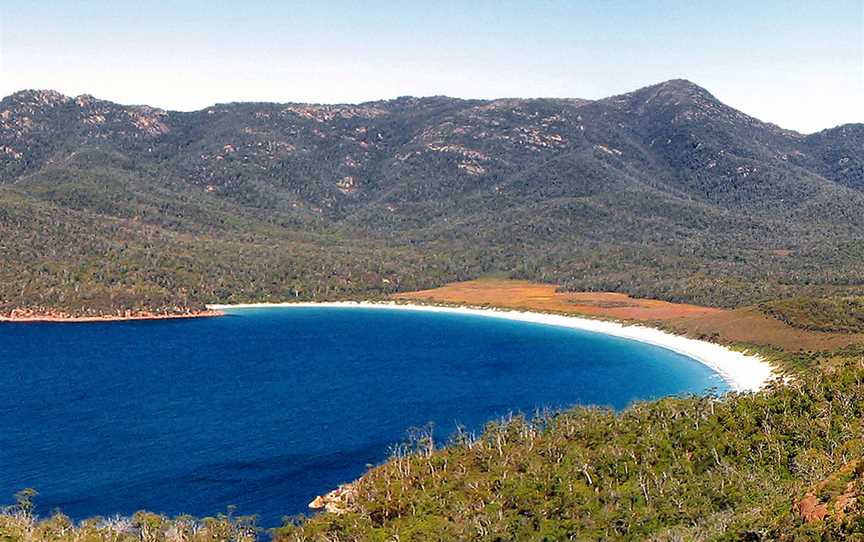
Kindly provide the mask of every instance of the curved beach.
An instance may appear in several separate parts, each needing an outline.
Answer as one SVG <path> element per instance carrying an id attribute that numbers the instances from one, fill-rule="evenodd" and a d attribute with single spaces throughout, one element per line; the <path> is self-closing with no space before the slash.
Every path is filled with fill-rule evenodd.
<path id="1" fill-rule="evenodd" d="M 208 309 L 216 311 L 235 309 L 281 307 L 367 308 L 386 310 L 403 310 L 475 315 L 563 327 L 605 334 L 641 342 L 668 349 L 693 359 L 709 367 L 723 378 L 733 390 L 739 392 L 758 391 L 778 376 L 768 362 L 756 355 L 735 351 L 720 345 L 677 335 L 641 325 L 628 325 L 617 322 L 554 314 L 501 309 L 427 305 L 386 302 L 300 302 L 296 303 L 264 303 L 225 305 L 221 304 L 208 305 Z"/>

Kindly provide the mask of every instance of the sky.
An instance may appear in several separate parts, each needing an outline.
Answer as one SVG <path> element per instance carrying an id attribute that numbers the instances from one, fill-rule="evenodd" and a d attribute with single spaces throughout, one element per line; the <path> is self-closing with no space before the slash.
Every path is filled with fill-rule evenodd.
<path id="1" fill-rule="evenodd" d="M 173 110 L 197 110 L 219 102 L 246 101 L 349 103 L 403 96 L 445 95 L 468 98 L 533 97 L 602 98 L 674 78 L 686 78 L 704 87 L 722 101 L 760 119 L 806 133 L 850 122 L 864 122 L 864 0 L 660 1 L 439 0 L 434 2 L 330 1 L 91 1 L 79 0 L 27 2 L 0 0 L 0 96 L 31 88 L 51 88 L 69 95 L 88 94 L 126 104 L 145 104 Z"/>

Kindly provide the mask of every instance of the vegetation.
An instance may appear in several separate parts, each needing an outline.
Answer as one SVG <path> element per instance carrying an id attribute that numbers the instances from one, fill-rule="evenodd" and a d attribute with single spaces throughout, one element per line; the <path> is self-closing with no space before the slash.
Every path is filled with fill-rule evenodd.
<path id="1" fill-rule="evenodd" d="M 821 299 L 805 298 L 796 298 L 760 304 L 760 308 L 767 314 L 797 328 L 819 331 L 849 333 L 864 333 L 864 298 L 825 298 Z"/>
<path id="2" fill-rule="evenodd" d="M 36 492 L 32 490 L 23 490 L 16 495 L 16 504 L 5 509 L 0 515 L 0 540 L 7 542 L 78 541 L 85 542 L 156 542 L 169 541 L 202 542 L 228 541 L 235 542 L 253 542 L 259 539 L 253 517 L 233 517 L 233 511 L 216 517 L 199 519 L 185 516 L 172 519 L 146 512 L 138 512 L 130 518 L 117 517 L 111 518 L 95 518 L 76 523 L 66 516 L 58 512 L 46 519 L 40 520 L 33 514 L 33 502 Z"/>

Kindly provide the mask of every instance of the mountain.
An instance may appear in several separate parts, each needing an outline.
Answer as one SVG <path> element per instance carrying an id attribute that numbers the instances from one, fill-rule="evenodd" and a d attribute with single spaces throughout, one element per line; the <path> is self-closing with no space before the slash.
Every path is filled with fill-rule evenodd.
<path id="1" fill-rule="evenodd" d="M 864 124 L 851 124 L 809 135 L 781 129 L 722 104 L 705 89 L 680 79 L 599 100 L 559 99 L 464 100 L 445 97 L 403 98 L 352 105 L 222 103 L 197 112 L 174 112 L 40 90 L 18 91 L 0 103 L 0 313 L 27 306 L 85 314 L 147 309 L 171 312 L 209 302 L 371 296 L 490 274 L 555 282 L 569 289 L 613 290 L 643 296 L 731 307 L 803 293 L 828 294 L 864 293 Z"/>

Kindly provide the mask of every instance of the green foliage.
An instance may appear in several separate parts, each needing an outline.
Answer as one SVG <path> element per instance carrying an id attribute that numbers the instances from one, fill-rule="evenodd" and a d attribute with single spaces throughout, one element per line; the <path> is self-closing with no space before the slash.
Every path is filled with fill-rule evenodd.
<path id="1" fill-rule="evenodd" d="M 254 542 L 259 539 L 259 532 L 252 517 L 235 517 L 230 513 L 201 519 L 184 516 L 171 518 L 147 512 L 138 512 L 131 517 L 97 518 L 88 519 L 78 523 L 58 512 L 47 518 L 39 520 L 19 504 L 0 513 L 0 541 L 7 542 L 215 542 Z"/>
<path id="2" fill-rule="evenodd" d="M 848 333 L 864 333 L 864 298 L 860 297 L 834 298 L 799 298 L 774 301 L 761 304 L 760 309 L 767 314 L 797 328 L 818 331 Z"/>
<path id="3" fill-rule="evenodd" d="M 845 355 L 846 363 L 823 374 L 807 373 L 795 382 L 760 393 L 719 398 L 673 398 L 635 405 L 621 413 L 582 408 L 529 420 L 518 416 L 489 426 L 479 439 L 460 439 L 439 452 L 398 455 L 355 482 L 356 497 L 350 513 L 326 513 L 280 530 L 278 540 L 626 540 L 855 540 L 864 538 L 864 503 L 855 501 L 839 515 L 831 508 L 840 492 L 864 490 L 864 468 L 848 469 L 864 460 L 864 357 L 859 348 L 823 356 Z M 796 512 L 796 503 L 815 488 L 831 513 L 822 521 L 807 524 Z"/>

